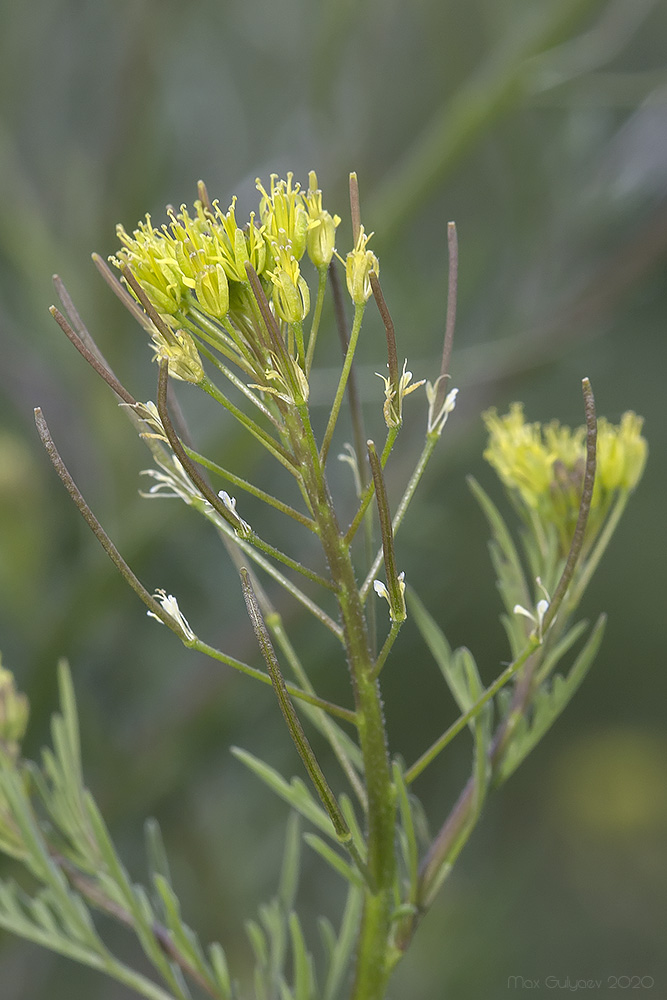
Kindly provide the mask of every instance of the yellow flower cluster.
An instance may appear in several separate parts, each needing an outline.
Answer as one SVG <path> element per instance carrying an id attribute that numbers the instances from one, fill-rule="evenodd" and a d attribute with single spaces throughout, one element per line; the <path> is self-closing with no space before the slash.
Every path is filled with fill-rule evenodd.
<path id="1" fill-rule="evenodd" d="M 241 228 L 236 219 L 236 197 L 224 213 L 217 202 L 210 203 L 203 184 L 192 212 L 184 204 L 178 212 L 168 210 L 169 223 L 157 230 L 148 214 L 130 236 L 121 225 L 117 230 L 121 248 L 111 262 L 122 271 L 127 267 L 162 320 L 162 334 L 152 333 L 157 357 L 168 361 L 171 374 L 195 382 L 204 375 L 192 339 L 186 329 L 212 320 L 223 327 L 231 338 L 230 349 L 251 368 L 267 367 L 266 344 L 252 334 L 254 308 L 251 302 L 247 264 L 260 276 L 278 321 L 299 325 L 310 311 L 310 292 L 298 264 L 306 251 L 317 269 L 327 269 L 335 249 L 335 230 L 341 220 L 324 210 L 315 172 L 310 173 L 308 191 L 303 193 L 290 172 L 285 181 L 272 174 L 268 192 L 258 178 L 260 197 L 258 221 L 251 212 L 248 223 Z M 130 292 L 137 298 L 137 292 L 128 284 Z"/>
<path id="2" fill-rule="evenodd" d="M 183 204 L 178 214 L 169 211 L 170 224 L 157 231 L 148 215 L 130 237 L 121 225 L 116 229 L 123 247 L 112 261 L 118 265 L 127 264 L 159 313 L 174 314 L 186 307 L 188 293 L 195 292 L 199 307 L 217 319 L 223 318 L 229 310 L 229 281 L 247 282 L 246 263 L 250 263 L 258 274 L 264 270 L 267 253 L 264 227 L 257 227 L 251 214 L 249 225 L 243 230 L 237 225 L 234 198 L 227 212 L 223 214 L 216 201 L 209 212 L 200 200 L 195 203 L 193 216 Z"/>
<path id="3" fill-rule="evenodd" d="M 258 179 L 256 183 L 261 195 L 259 225 L 251 212 L 248 224 L 242 228 L 236 223 L 236 197 L 224 214 L 216 200 L 209 208 L 200 200 L 195 202 L 193 215 L 183 204 L 179 212 L 169 211 L 170 224 L 156 230 L 149 215 L 130 236 L 121 225 L 117 230 L 122 247 L 113 261 L 118 266 L 127 264 L 159 312 L 173 315 L 181 309 L 188 294 L 194 292 L 201 308 L 220 320 L 229 310 L 229 282 L 247 283 L 246 263 L 250 263 L 257 273 L 272 272 L 278 287 L 282 285 L 281 272 L 288 269 L 290 283 L 298 286 L 298 263 L 307 248 L 316 267 L 327 266 L 333 255 L 335 230 L 341 219 L 322 209 L 322 194 L 317 188 L 317 176 L 311 171 L 309 191 L 302 192 L 290 173 L 285 181 L 272 174 L 269 194 Z"/>
<path id="4" fill-rule="evenodd" d="M 504 484 L 530 512 L 534 512 L 542 521 L 555 525 L 564 548 L 568 546 L 579 509 L 585 464 L 586 427 L 571 429 L 555 422 L 545 425 L 525 422 L 522 404 L 513 403 L 508 414 L 500 417 L 494 408 L 482 415 L 490 436 L 483 456 L 493 467 Z M 615 494 L 634 489 L 642 475 L 647 455 L 647 442 L 641 435 L 643 419 L 632 412 L 625 412 L 618 427 L 601 418 L 598 423 L 597 470 L 591 510 L 591 528 L 595 530 L 607 512 Z"/>
<path id="5" fill-rule="evenodd" d="M 622 416 L 619 426 L 612 425 L 602 417 L 598 425 L 598 487 L 604 491 L 633 490 L 641 478 L 646 462 L 648 448 L 646 440 L 641 435 L 644 419 L 629 411 Z"/>

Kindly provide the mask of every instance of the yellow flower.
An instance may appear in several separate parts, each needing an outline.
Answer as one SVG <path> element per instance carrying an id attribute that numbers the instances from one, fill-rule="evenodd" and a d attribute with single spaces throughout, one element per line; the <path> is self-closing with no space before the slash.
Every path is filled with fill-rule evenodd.
<path id="1" fill-rule="evenodd" d="M 169 338 L 155 329 L 153 333 L 153 341 L 152 346 L 155 353 L 155 360 L 162 360 L 167 361 L 169 374 L 175 378 L 195 384 L 199 384 L 204 376 L 204 370 L 194 339 L 186 330 L 178 330 L 172 333 Z"/>
<path id="2" fill-rule="evenodd" d="M 372 291 L 370 280 L 371 273 L 379 275 L 379 261 L 373 252 L 367 249 L 367 245 L 373 233 L 366 235 L 361 225 L 355 247 L 347 256 L 345 261 L 347 289 L 355 305 L 361 305 L 368 301 Z"/>
<path id="3" fill-rule="evenodd" d="M 522 403 L 513 403 L 507 416 L 499 417 L 495 409 L 490 410 L 482 415 L 489 433 L 489 442 L 483 456 L 494 468 L 503 482 L 510 490 L 517 490 L 528 508 L 537 509 L 543 496 L 548 496 L 552 480 L 553 466 L 556 454 L 547 447 L 542 438 L 542 429 L 539 423 L 527 424 L 524 419 Z"/>
<path id="4" fill-rule="evenodd" d="M 619 427 L 615 427 L 601 417 L 598 427 L 598 479 L 600 488 L 607 491 L 618 490 L 633 490 L 641 478 L 646 462 L 648 450 L 647 442 L 641 435 L 644 420 L 631 411 L 623 414 Z"/>
<path id="5" fill-rule="evenodd" d="M 196 273 L 195 284 L 197 298 L 204 311 L 217 319 L 222 319 L 227 313 L 229 309 L 229 286 L 226 273 L 222 265 L 219 263 L 214 265 L 208 265 Z"/>
<path id="6" fill-rule="evenodd" d="M 308 313 L 310 308 L 310 295 L 308 286 L 305 280 L 301 275 L 299 265 L 297 260 L 288 247 L 276 246 L 274 250 L 276 265 L 274 270 L 266 272 L 271 280 L 272 284 L 272 298 L 275 310 L 279 318 L 289 323 L 297 323 L 302 321 Z"/>
<path id="7" fill-rule="evenodd" d="M 407 358 L 403 366 L 402 372 L 398 380 L 398 402 L 395 401 L 396 391 L 390 378 L 376 372 L 375 374 L 383 380 L 384 386 L 385 402 L 383 406 L 383 413 L 387 428 L 398 427 L 402 424 L 402 412 L 403 398 L 419 388 L 426 383 L 424 379 L 412 384 L 412 372 L 407 370 Z"/>
<path id="8" fill-rule="evenodd" d="M 299 183 L 292 187 L 293 173 L 289 171 L 286 181 L 278 178 L 277 173 L 270 176 L 270 194 L 266 190 L 258 177 L 255 185 L 262 195 L 260 202 L 260 216 L 270 244 L 288 249 L 298 262 L 306 250 L 306 233 L 309 221 Z"/>
<path id="9" fill-rule="evenodd" d="M 311 261 L 318 270 L 328 267 L 332 259 L 335 248 L 335 238 L 336 230 L 341 220 L 338 215 L 331 216 L 329 212 L 323 209 L 322 202 L 322 193 L 317 186 L 317 175 L 313 170 L 309 174 L 309 191 L 303 196 L 308 215 L 308 226 L 306 234 L 306 248 Z"/>
<path id="10" fill-rule="evenodd" d="M 158 312 L 170 315 L 175 313 L 179 310 L 185 289 L 180 267 L 169 239 L 153 227 L 150 216 L 148 214 L 144 222 L 140 222 L 131 237 L 120 224 L 117 228 L 117 234 L 122 246 L 116 257 L 110 257 L 111 263 L 120 268 L 124 263 L 128 266 Z M 134 295 L 133 290 L 128 286 L 130 293 Z"/>
<path id="11" fill-rule="evenodd" d="M 288 403 L 299 406 L 308 401 L 309 393 L 309 382 L 297 359 L 288 355 L 283 359 L 279 359 L 272 353 L 271 360 L 274 366 L 266 369 L 264 373 L 265 384 L 250 383 L 249 388 L 254 388 L 273 395 Z"/>
<path id="12" fill-rule="evenodd" d="M 513 403 L 507 416 L 499 417 L 494 409 L 482 415 L 489 432 L 489 440 L 484 456 L 494 468 L 507 488 L 518 496 L 530 512 L 535 512 L 544 523 L 553 525 L 558 531 L 562 552 L 569 547 L 581 500 L 586 454 L 586 427 L 571 429 L 554 422 L 543 427 L 538 423 L 526 424 L 521 403 Z M 598 422 L 596 477 L 589 518 L 588 534 L 595 535 L 606 515 L 615 496 L 620 492 L 634 489 L 642 475 L 647 455 L 647 443 L 641 435 L 643 420 L 631 411 L 623 415 L 619 426 L 614 426 L 602 417 Z"/>

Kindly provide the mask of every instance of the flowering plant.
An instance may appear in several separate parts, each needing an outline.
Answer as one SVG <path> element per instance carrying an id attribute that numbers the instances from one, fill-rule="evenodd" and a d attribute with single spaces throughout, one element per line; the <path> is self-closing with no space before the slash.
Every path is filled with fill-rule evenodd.
<path id="1" fill-rule="evenodd" d="M 307 777 L 287 780 L 271 765 L 238 748 L 234 754 L 292 807 L 278 896 L 247 926 L 256 961 L 252 993 L 258 998 L 381 1000 L 394 970 L 480 817 L 487 792 L 507 780 L 560 714 L 588 671 L 603 637 L 603 615 L 583 640 L 587 625 L 574 619 L 577 606 L 643 469 L 647 452 L 639 418 L 627 412 L 618 428 L 596 418 L 591 384 L 583 379 L 585 425 L 578 429 L 526 423 L 518 403 L 504 416 L 484 414 L 490 440 L 485 455 L 499 475 L 521 520 L 519 548 L 495 504 L 476 481 L 470 485 L 488 522 L 510 653 L 509 663 L 487 687 L 468 648 L 453 649 L 401 571 L 394 541 L 457 399 L 448 385 L 456 302 L 457 248 L 455 227 L 450 223 L 449 304 L 440 373 L 426 384 L 425 441 L 396 509 L 391 511 L 384 479 L 401 430 L 405 398 L 423 386 L 399 360 L 394 328 L 379 281 L 379 265 L 361 221 L 356 176 L 350 177 L 353 247 L 343 258 L 334 247 L 340 218 L 325 210 L 314 172 L 307 188 L 273 176 L 267 190 L 258 180 L 259 211 L 239 226 L 234 199 L 225 213 L 201 183 L 194 209 L 168 210 L 168 222 L 158 229 L 148 215 L 131 235 L 119 226 L 120 248 L 109 265 L 93 257 L 104 279 L 148 334 L 158 370 L 156 401 L 140 402 L 116 379 L 58 280 L 56 284 L 67 317 L 54 307 L 51 312 L 67 336 L 118 397 L 153 456 L 146 497 L 176 496 L 210 522 L 236 563 L 247 610 L 266 669 L 242 662 L 201 640 L 171 593 L 147 589 L 131 570 L 80 494 L 54 444 L 41 410 L 36 410 L 36 424 L 51 461 L 77 506 L 116 566 L 155 618 L 187 646 L 272 688 Z M 105 972 L 150 1000 L 186 1000 L 193 992 L 223 1000 L 252 995 L 231 976 L 221 945 L 204 948 L 181 916 L 156 824 L 148 824 L 151 892 L 131 883 L 92 796 L 84 785 L 74 695 L 68 668 L 60 664 L 61 713 L 53 719 L 53 750 L 45 750 L 39 767 L 20 756 L 29 709 L 8 671 L 0 668 L 0 848 L 28 869 L 39 887 L 28 895 L 11 882 L 0 884 L 0 926 Z M 408 767 L 389 746 L 382 707 L 381 674 L 408 613 L 412 615 L 461 713 L 450 727 Z M 173 380 L 192 384 L 225 410 L 295 481 L 301 500 L 297 508 L 197 452 L 172 403 Z M 283 587 L 339 643 L 341 669 L 349 670 L 351 705 L 333 704 L 317 692 L 258 574 Z M 322 923 L 324 961 L 316 963 L 295 908 L 299 852 L 302 840 L 347 882 L 348 894 L 337 932 L 328 920 Z M 435 838 L 420 843 L 421 809 L 412 786 L 431 762 L 467 727 L 473 742 L 471 777 Z M 382 448 L 366 438 L 352 367 L 369 299 L 375 299 L 386 331 L 388 375 L 383 375 L 386 436 Z M 330 282 L 345 352 L 325 428 L 318 441 L 311 419 L 310 384 L 324 300 Z M 318 539 L 324 567 L 314 568 L 274 544 L 243 517 L 242 493 L 255 497 Z M 357 493 L 356 513 L 343 525 L 329 488 L 332 443 L 347 395 L 354 439 L 339 456 L 352 466 Z M 99 910 L 133 929 L 160 982 L 126 965 L 110 951 L 92 917 Z M 311 746 L 306 726 L 320 732 L 340 764 L 348 788 L 336 790 Z M 348 332 L 337 260 L 343 264 L 354 316 Z M 375 630 L 374 594 L 387 601 L 388 619 Z M 315 287 L 308 284 L 306 258 L 310 260 Z M 219 478 L 236 493 L 216 489 Z"/>

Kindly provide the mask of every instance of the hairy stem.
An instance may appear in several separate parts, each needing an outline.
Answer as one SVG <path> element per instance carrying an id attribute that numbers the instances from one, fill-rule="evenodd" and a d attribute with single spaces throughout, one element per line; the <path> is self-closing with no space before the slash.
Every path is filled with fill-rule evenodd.
<path id="1" fill-rule="evenodd" d="M 287 420 L 294 455 L 299 458 L 305 485 L 336 593 L 355 701 L 358 733 L 364 764 L 368 807 L 367 820 L 367 867 L 373 889 L 366 889 L 352 1000 L 382 1000 L 390 970 L 387 958 L 393 903 L 393 886 L 395 874 L 394 838 L 395 826 L 395 796 L 388 753 L 381 698 L 370 649 L 367 626 L 352 563 L 349 543 L 341 533 L 324 474 L 324 462 L 313 455 L 313 439 L 306 407 L 288 415 Z"/>

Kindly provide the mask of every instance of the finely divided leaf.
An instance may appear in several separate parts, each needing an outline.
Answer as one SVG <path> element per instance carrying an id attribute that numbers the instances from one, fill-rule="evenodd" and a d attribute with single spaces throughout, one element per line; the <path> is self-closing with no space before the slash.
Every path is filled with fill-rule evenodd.
<path id="1" fill-rule="evenodd" d="M 298 812 L 334 840 L 338 841 L 332 823 L 324 809 L 317 803 L 302 780 L 296 777 L 289 782 L 273 768 L 247 751 L 237 747 L 232 747 L 232 753 L 269 786 L 275 792 L 288 803 Z"/>
<path id="2" fill-rule="evenodd" d="M 582 682 L 591 666 L 601 643 L 607 618 L 603 614 L 598 620 L 590 636 L 566 677 L 559 675 L 554 676 L 552 683 L 544 685 L 535 697 L 532 721 L 516 733 L 505 754 L 498 770 L 498 782 L 501 783 L 511 775 L 542 738 L 567 705 Z"/>
<path id="3" fill-rule="evenodd" d="M 351 865 L 334 849 L 317 835 L 312 833 L 305 833 L 304 838 L 305 842 L 314 850 L 340 875 L 348 882 L 361 888 L 365 887 L 365 882 L 362 876 L 356 868 Z"/>
<path id="4" fill-rule="evenodd" d="M 532 602 L 531 590 L 527 585 L 521 561 L 508 528 L 498 509 L 488 495 L 476 480 L 471 475 L 468 479 L 468 485 L 479 504 L 487 520 L 492 536 L 489 546 L 492 561 L 497 579 L 497 586 L 507 613 L 507 617 L 503 616 L 503 623 L 508 633 L 514 657 L 525 643 L 525 632 L 522 625 L 513 614 L 513 609 L 516 603 L 529 608 Z"/>

